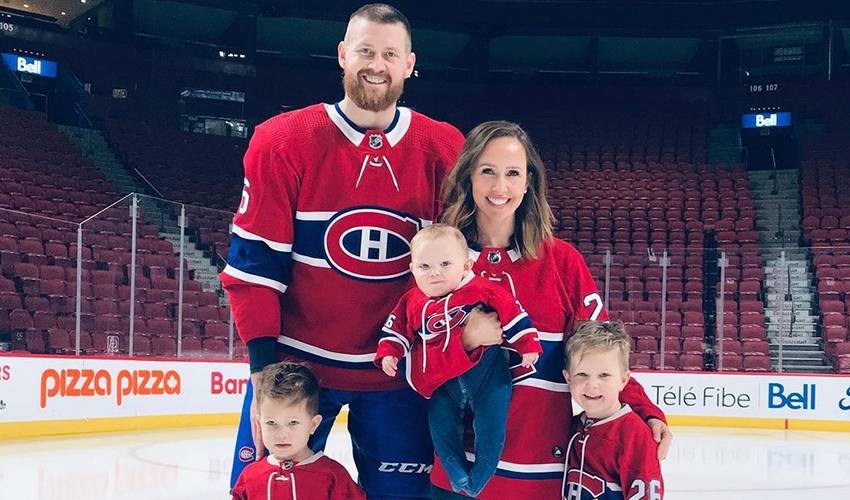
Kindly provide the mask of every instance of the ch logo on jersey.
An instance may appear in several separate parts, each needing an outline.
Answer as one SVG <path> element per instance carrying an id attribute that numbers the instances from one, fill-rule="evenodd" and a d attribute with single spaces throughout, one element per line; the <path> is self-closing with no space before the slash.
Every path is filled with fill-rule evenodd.
<path id="1" fill-rule="evenodd" d="M 356 207 L 338 213 L 330 220 L 324 235 L 324 246 L 328 262 L 333 269 L 352 278 L 369 281 L 386 281 L 401 278 L 409 273 L 410 241 L 422 225 L 418 218 L 379 207 Z"/>
<path id="2" fill-rule="evenodd" d="M 370 134 L 369 137 L 369 146 L 374 149 L 379 149 L 383 146 L 382 137 L 380 134 Z"/>
<path id="3" fill-rule="evenodd" d="M 579 500 L 602 499 L 606 491 L 606 482 L 601 478 L 576 469 L 572 469 L 568 471 L 567 482 L 565 486 L 564 497 L 567 500 Z"/>
<path id="4" fill-rule="evenodd" d="M 254 461 L 254 455 L 255 451 L 254 448 L 247 446 L 242 446 L 239 451 L 239 460 L 246 463 Z"/>
<path id="5" fill-rule="evenodd" d="M 443 334 L 446 330 L 446 313 L 441 311 L 442 312 L 435 313 L 426 318 L 426 333 L 435 334 Z M 450 328 L 454 329 L 460 327 L 465 321 L 467 313 L 462 307 L 458 306 L 453 308 L 448 311 L 449 324 Z"/>

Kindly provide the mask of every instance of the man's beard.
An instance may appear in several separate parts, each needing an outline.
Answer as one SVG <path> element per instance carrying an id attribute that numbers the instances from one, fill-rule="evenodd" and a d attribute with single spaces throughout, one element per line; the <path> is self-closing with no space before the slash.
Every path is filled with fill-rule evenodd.
<path id="1" fill-rule="evenodd" d="M 366 86 L 370 84 L 365 83 L 361 77 L 364 72 L 359 74 L 351 75 L 348 73 L 343 74 L 343 81 L 345 94 L 360 108 L 372 112 L 382 112 L 395 105 L 403 92 L 404 83 L 403 79 L 399 84 L 395 85 L 389 75 L 381 76 L 388 81 L 385 92 L 376 94 L 368 92 Z"/>

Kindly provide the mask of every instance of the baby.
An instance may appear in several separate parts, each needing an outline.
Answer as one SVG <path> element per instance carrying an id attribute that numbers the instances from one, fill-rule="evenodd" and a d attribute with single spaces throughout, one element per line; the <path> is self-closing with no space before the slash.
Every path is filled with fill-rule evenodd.
<path id="1" fill-rule="evenodd" d="M 512 384 L 506 349 L 519 352 L 522 367 L 531 368 L 542 352 L 536 330 L 517 300 L 498 284 L 473 274 L 465 238 L 456 228 L 443 224 L 434 224 L 419 231 L 411 241 L 411 270 L 417 286 L 402 296 L 384 326 L 375 360 L 388 376 L 397 376 L 399 358 L 405 358 L 404 376 L 411 387 L 429 400 L 429 424 L 436 453 L 448 475 L 454 491 L 476 497 L 494 474 L 504 445 L 506 424 Z M 496 311 L 503 328 L 504 348 L 479 348 L 468 353 L 464 350 L 461 337 L 467 315 L 478 306 Z M 474 408 L 475 453 L 474 464 L 469 468 L 463 442 L 463 411 Z"/>

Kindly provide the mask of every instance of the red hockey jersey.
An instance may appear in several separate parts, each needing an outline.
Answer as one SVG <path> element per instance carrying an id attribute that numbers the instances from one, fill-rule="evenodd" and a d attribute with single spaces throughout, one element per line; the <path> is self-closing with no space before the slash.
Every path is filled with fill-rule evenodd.
<path id="1" fill-rule="evenodd" d="M 657 447 L 650 430 L 642 419 L 633 413 L 628 405 L 624 405 L 621 409 L 609 418 L 592 423 L 583 413 L 575 418 L 574 426 L 576 430 L 568 447 L 568 461 L 564 471 L 562 491 L 564 500 L 662 500 L 664 489 L 660 463 L 657 457 Z"/>
<path id="2" fill-rule="evenodd" d="M 484 248 L 479 252 L 471 251 L 470 256 L 475 262 L 473 270 L 511 290 L 524 308 L 537 329 L 543 353 L 535 366 L 537 372 L 514 384 L 509 410 L 505 447 L 495 475 L 477 498 L 486 500 L 559 498 L 566 448 L 571 432 L 572 406 L 568 386 L 562 377 L 564 332 L 570 332 L 576 320 L 607 318 L 601 296 L 581 254 L 570 244 L 554 239 L 543 243 L 536 259 L 523 259 L 516 251 L 497 248 Z M 642 419 L 654 417 L 664 420 L 664 414 L 649 399 L 641 386 L 632 378 L 621 393 L 621 401 L 629 404 Z M 448 479 L 436 457 L 431 481 L 440 488 L 451 490 Z"/>
<path id="3" fill-rule="evenodd" d="M 517 300 L 504 289 L 490 281 L 470 273 L 464 279 L 458 288 L 444 297 L 432 299 L 415 287 L 404 294 L 388 318 L 383 328 L 383 335 L 379 342 L 375 362 L 379 366 L 384 355 L 404 358 L 405 364 L 404 374 L 409 385 L 423 396 L 429 399 L 437 388 L 447 381 L 465 373 L 479 362 L 484 349 L 477 349 L 469 354 L 464 350 L 461 337 L 468 314 L 477 306 L 482 305 L 494 310 L 500 318 L 505 342 L 519 354 L 542 352 L 535 328 Z"/>
<path id="4" fill-rule="evenodd" d="M 245 177 L 242 202 L 234 219 L 228 265 L 220 276 L 230 298 L 239 334 L 244 342 L 260 337 L 276 337 L 287 358 L 306 361 L 324 387 L 346 390 L 380 390 L 398 387 L 404 382 L 387 377 L 372 364 L 381 326 L 398 298 L 412 285 L 409 272 L 409 241 L 418 230 L 437 218 L 439 189 L 464 140 L 458 129 L 405 108 L 398 108 L 392 124 L 385 130 L 361 130 L 334 105 L 320 104 L 277 116 L 257 126 L 244 159 Z"/>
<path id="5" fill-rule="evenodd" d="M 270 455 L 261 461 L 250 464 L 241 473 L 231 493 L 234 500 L 365 500 L 366 496 L 342 465 L 319 452 L 300 462 L 286 461 L 280 462 Z"/>

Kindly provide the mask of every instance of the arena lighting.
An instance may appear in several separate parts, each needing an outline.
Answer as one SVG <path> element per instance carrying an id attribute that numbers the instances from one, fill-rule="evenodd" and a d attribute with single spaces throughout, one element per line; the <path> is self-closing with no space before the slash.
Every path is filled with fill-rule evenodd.
<path id="1" fill-rule="evenodd" d="M 240 59 L 246 59 L 247 55 L 243 53 L 226 52 L 222 50 L 219 50 L 218 53 L 219 57 L 223 58 Z"/>

